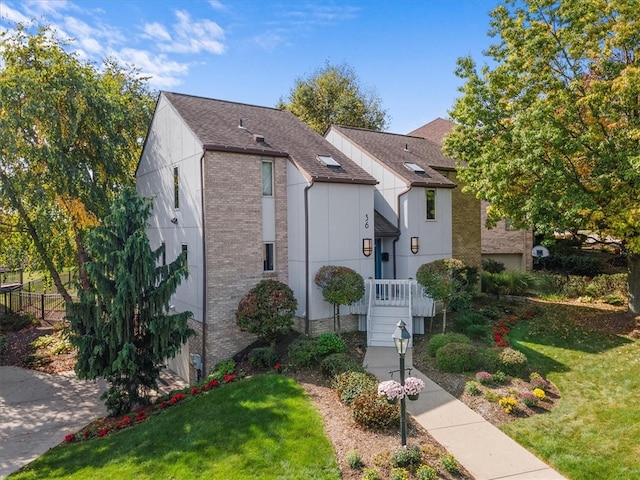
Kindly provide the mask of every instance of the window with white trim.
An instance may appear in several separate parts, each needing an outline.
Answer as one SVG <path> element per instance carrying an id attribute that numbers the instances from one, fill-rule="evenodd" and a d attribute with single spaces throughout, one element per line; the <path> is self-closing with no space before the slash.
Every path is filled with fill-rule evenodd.
<path id="1" fill-rule="evenodd" d="M 179 169 L 176 165 L 173 170 L 173 174 L 174 196 L 174 209 L 179 209 L 180 202 L 179 197 Z"/>

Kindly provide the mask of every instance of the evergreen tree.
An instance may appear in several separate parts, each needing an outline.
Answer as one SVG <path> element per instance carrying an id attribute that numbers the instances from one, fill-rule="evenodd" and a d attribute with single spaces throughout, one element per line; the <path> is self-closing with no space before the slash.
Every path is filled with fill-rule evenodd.
<path id="1" fill-rule="evenodd" d="M 157 388 L 157 379 L 165 359 L 176 355 L 184 342 L 194 333 L 186 324 L 192 312 L 184 312 L 170 315 L 168 311 L 170 298 L 187 274 L 186 254 L 182 253 L 172 264 L 158 266 L 158 261 L 162 254 L 163 246 L 154 251 L 150 247 L 146 231 L 147 221 L 151 213 L 151 202 L 138 196 L 134 189 L 128 187 L 113 203 L 110 214 L 106 217 L 103 224 L 91 231 L 87 237 L 87 251 L 89 259 L 85 266 L 90 285 L 86 291 L 80 290 L 80 301 L 71 306 L 69 318 L 71 322 L 72 341 L 79 350 L 75 370 L 79 378 L 88 379 L 105 378 L 111 386 L 102 396 L 111 415 L 129 412 L 134 405 L 148 401 L 149 390 Z"/>

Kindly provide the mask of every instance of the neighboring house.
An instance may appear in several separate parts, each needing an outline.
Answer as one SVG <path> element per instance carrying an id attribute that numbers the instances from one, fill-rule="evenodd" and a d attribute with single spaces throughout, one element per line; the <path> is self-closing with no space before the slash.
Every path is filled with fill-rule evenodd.
<path id="1" fill-rule="evenodd" d="M 241 298 L 262 279 L 276 279 L 288 284 L 293 290 L 298 302 L 295 325 L 298 330 L 313 335 L 333 329 L 333 308 L 323 299 L 321 289 L 314 284 L 315 273 L 322 265 L 342 265 L 352 268 L 366 278 L 375 276 L 375 263 L 366 248 L 374 236 L 374 190 L 377 180 L 289 112 L 275 109 L 166 92 L 162 92 L 159 97 L 136 173 L 138 190 L 142 196 L 153 198 L 153 212 L 148 231 L 152 246 L 166 245 L 166 261 L 172 260 L 182 251 L 187 251 L 189 275 L 172 298 L 172 309 L 193 312 L 191 326 L 197 333 L 170 363 L 170 367 L 184 378 L 193 381 L 210 372 L 217 363 L 228 359 L 252 343 L 256 338 L 237 329 L 235 314 Z M 349 318 L 344 318 L 342 328 L 349 328 Z M 356 329 L 356 318 L 352 316 L 351 329 Z"/>
<path id="2" fill-rule="evenodd" d="M 471 194 L 462 193 L 459 188 L 454 199 L 454 257 L 459 258 L 469 264 L 477 264 L 466 257 L 465 250 L 477 237 L 465 234 L 465 224 L 472 222 L 471 217 L 474 211 L 480 210 L 480 215 L 475 217 L 479 220 L 473 222 L 480 231 L 481 253 L 482 260 L 491 259 L 504 264 L 507 269 L 531 271 L 533 267 L 533 258 L 531 254 L 534 238 L 533 233 L 529 230 L 518 230 L 510 228 L 508 221 L 502 220 L 494 227 L 490 229 L 486 227 L 486 221 L 488 202 L 478 200 Z M 448 120 L 438 118 L 409 133 L 409 135 L 419 136 L 428 139 L 442 147 L 445 136 L 452 130 L 455 124 Z M 467 205 L 456 209 L 455 205 Z"/>

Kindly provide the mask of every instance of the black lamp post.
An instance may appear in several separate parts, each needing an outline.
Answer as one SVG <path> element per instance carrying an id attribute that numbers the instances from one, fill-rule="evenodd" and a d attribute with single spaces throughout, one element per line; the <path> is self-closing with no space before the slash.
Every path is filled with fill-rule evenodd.
<path id="1" fill-rule="evenodd" d="M 392 336 L 399 355 L 400 363 L 400 383 L 404 388 L 405 378 L 405 357 L 411 336 L 407 330 L 405 322 L 400 320 Z M 402 446 L 406 448 L 406 395 L 401 398 L 401 434 Z"/>

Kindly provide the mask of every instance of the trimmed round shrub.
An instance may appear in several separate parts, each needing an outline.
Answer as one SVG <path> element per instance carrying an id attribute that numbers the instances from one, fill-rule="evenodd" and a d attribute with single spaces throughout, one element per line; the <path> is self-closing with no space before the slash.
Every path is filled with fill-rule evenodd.
<path id="1" fill-rule="evenodd" d="M 341 373 L 353 371 L 363 371 L 362 366 L 357 363 L 345 353 L 333 353 L 324 358 L 321 362 L 321 371 L 327 376 L 331 378 Z"/>
<path id="2" fill-rule="evenodd" d="M 259 347 L 251 350 L 248 355 L 248 361 L 250 365 L 256 368 L 263 369 L 268 369 L 273 368 L 277 360 L 276 352 L 274 347 Z"/>
<path id="3" fill-rule="evenodd" d="M 431 356 L 436 356 L 436 352 L 442 347 L 450 343 L 462 343 L 471 344 L 470 339 L 465 335 L 458 333 L 444 333 L 432 336 L 428 343 L 428 351 Z"/>
<path id="4" fill-rule="evenodd" d="M 489 372 L 498 372 L 501 368 L 500 354 L 501 350 L 498 348 L 492 347 L 482 348 L 479 352 L 478 367 Z"/>
<path id="5" fill-rule="evenodd" d="M 346 349 L 346 341 L 333 332 L 328 332 L 322 334 L 315 339 L 317 350 L 318 355 L 323 356 L 335 353 L 343 353 Z"/>
<path id="6" fill-rule="evenodd" d="M 397 424 L 400 419 L 400 410 L 398 404 L 389 404 L 386 399 L 378 395 L 376 391 L 365 391 L 353 399 L 351 403 L 352 418 L 358 424 L 364 427 L 374 429 L 384 429 Z"/>
<path id="7" fill-rule="evenodd" d="M 490 327 L 487 325 L 477 325 L 473 324 L 466 327 L 465 333 L 470 339 L 477 340 L 481 340 L 486 339 L 490 337 Z"/>
<path id="8" fill-rule="evenodd" d="M 370 373 L 355 371 L 349 371 L 336 376 L 333 383 L 333 387 L 337 392 L 342 403 L 349 405 L 359 395 L 364 392 L 373 392 L 377 395 L 378 380 Z"/>
<path id="9" fill-rule="evenodd" d="M 315 340 L 304 336 L 295 339 L 289 346 L 288 350 L 290 362 L 294 365 L 300 367 L 307 367 L 318 361 L 318 354 L 317 345 Z"/>
<path id="10" fill-rule="evenodd" d="M 473 370 L 477 367 L 479 357 L 477 348 L 467 343 L 461 343 L 453 342 L 445 345 L 436 351 L 436 363 L 439 369 L 444 372 L 455 373 L 461 373 L 466 371 Z"/>
<path id="11" fill-rule="evenodd" d="M 524 373 L 527 363 L 527 359 L 525 354 L 509 347 L 506 347 L 500 351 L 499 358 L 501 366 L 500 370 L 504 371 L 507 374 L 513 376 L 520 376 Z"/>
<path id="12" fill-rule="evenodd" d="M 241 330 L 255 334 L 262 340 L 274 342 L 279 335 L 286 335 L 291 331 L 294 317 L 297 306 L 297 301 L 291 288 L 287 285 L 276 280 L 269 279 L 261 281 L 244 296 L 240 302 L 236 314 L 237 324 Z"/>

